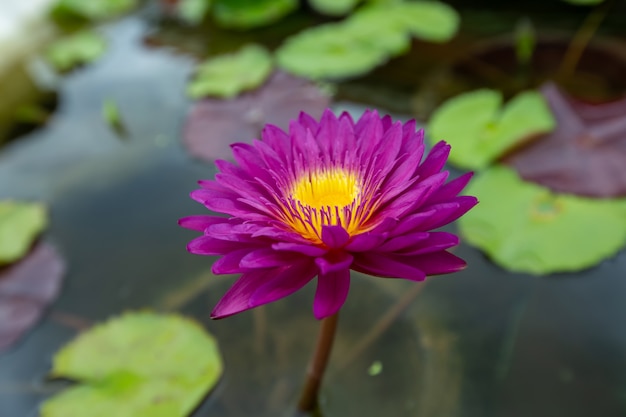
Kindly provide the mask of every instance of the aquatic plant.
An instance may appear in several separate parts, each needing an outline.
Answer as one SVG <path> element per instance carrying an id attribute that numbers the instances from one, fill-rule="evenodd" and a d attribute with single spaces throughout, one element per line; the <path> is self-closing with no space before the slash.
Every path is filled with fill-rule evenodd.
<path id="1" fill-rule="evenodd" d="M 249 144 L 237 143 L 232 146 L 235 163 L 220 160 L 216 162 L 219 171 L 214 180 L 200 181 L 201 189 L 192 192 L 191 197 L 210 210 L 229 216 L 207 215 L 186 217 L 180 220 L 181 226 L 202 232 L 201 236 L 188 243 L 188 251 L 201 255 L 222 255 L 211 267 L 215 274 L 243 274 L 221 299 L 211 314 L 212 318 L 219 319 L 281 299 L 299 290 L 317 276 L 317 287 L 313 305 L 314 317 L 324 320 L 311 374 L 300 404 L 301 410 L 313 409 L 326 358 L 331 346 L 338 313 L 348 296 L 351 269 L 375 276 L 422 281 L 426 276 L 455 272 L 465 267 L 465 262 L 446 250 L 460 243 L 456 234 L 434 230 L 459 218 L 477 203 L 476 197 L 458 195 L 472 177 L 469 173 L 447 183 L 448 171 L 442 171 L 451 147 L 441 141 L 424 157 L 423 131 L 416 131 L 415 122 L 393 122 L 389 116 L 380 117 L 376 111 L 368 111 L 355 123 L 347 112 L 337 116 L 327 109 L 318 122 L 305 113 L 291 123 L 288 133 L 272 125 L 265 126 L 261 140 Z"/>

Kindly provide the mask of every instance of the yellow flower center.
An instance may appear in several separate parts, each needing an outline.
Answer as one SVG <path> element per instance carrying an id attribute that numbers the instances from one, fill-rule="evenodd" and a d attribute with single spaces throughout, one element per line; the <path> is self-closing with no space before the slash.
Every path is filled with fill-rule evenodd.
<path id="1" fill-rule="evenodd" d="M 309 240 L 320 243 L 321 230 L 323 225 L 341 225 L 351 235 L 356 233 L 368 214 L 363 212 L 361 205 L 361 180 L 356 172 L 340 168 L 332 168 L 323 170 L 311 172 L 298 179 L 289 191 L 290 203 L 289 207 L 285 212 L 285 221 L 293 230 Z"/>
<path id="2" fill-rule="evenodd" d="M 318 209 L 329 207 L 344 207 L 350 205 L 358 196 L 359 189 L 357 176 L 352 172 L 339 169 L 331 169 L 331 170 L 313 173 L 300 179 L 293 187 L 291 196 L 305 206 Z"/>

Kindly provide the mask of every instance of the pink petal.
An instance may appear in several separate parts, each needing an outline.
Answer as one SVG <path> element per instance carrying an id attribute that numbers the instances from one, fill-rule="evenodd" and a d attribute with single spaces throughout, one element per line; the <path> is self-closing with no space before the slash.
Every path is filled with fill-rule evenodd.
<path id="1" fill-rule="evenodd" d="M 317 246 L 304 244 L 281 242 L 272 244 L 272 249 L 279 251 L 290 251 L 299 253 L 307 256 L 316 257 L 322 256 L 328 252 L 328 250 Z"/>
<path id="2" fill-rule="evenodd" d="M 312 261 L 295 263 L 270 277 L 267 282 L 258 288 L 252 295 L 249 301 L 249 306 L 254 307 L 273 302 L 290 295 L 300 289 L 313 279 L 317 273 L 317 269 Z"/>
<path id="3" fill-rule="evenodd" d="M 330 248 L 333 249 L 337 249 L 342 247 L 350 240 L 350 236 L 346 230 L 342 227 L 337 225 L 331 226 L 326 225 L 322 227 L 322 232 L 321 234 L 322 242 Z"/>
<path id="4" fill-rule="evenodd" d="M 353 256 L 347 253 L 343 252 L 337 253 L 330 253 L 324 257 L 320 257 L 315 259 L 315 263 L 318 267 L 321 274 L 326 274 L 340 270 L 345 269 L 349 269 L 353 261 Z"/>
<path id="5" fill-rule="evenodd" d="M 313 308 L 314 314 L 317 319 L 322 319 L 326 317 L 331 316 L 337 313 L 343 305 L 348 295 L 350 284 L 350 269 L 342 269 L 326 274 L 319 274 Z"/>
<path id="6" fill-rule="evenodd" d="M 427 273 L 407 262 L 403 259 L 399 259 L 391 254 L 366 253 L 355 256 L 352 269 L 372 275 L 381 277 L 398 278 L 402 278 L 417 281 L 421 281 L 425 279 Z"/>
<path id="7" fill-rule="evenodd" d="M 291 263 L 296 262 L 302 259 L 302 255 L 292 252 L 279 252 L 269 248 L 262 248 L 248 253 L 247 255 L 243 257 L 240 263 L 240 267 L 248 269 L 265 268 L 271 268 L 288 265 Z"/>
<path id="8" fill-rule="evenodd" d="M 178 223 L 181 227 L 186 228 L 192 230 L 200 231 L 204 231 L 208 227 L 212 225 L 220 223 L 227 222 L 228 218 L 206 215 L 197 215 L 195 216 L 190 216 L 179 219 Z"/>

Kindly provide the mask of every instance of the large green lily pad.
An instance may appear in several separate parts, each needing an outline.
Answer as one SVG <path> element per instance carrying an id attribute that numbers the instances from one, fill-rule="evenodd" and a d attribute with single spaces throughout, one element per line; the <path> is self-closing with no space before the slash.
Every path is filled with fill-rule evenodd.
<path id="1" fill-rule="evenodd" d="M 269 25 L 278 21 L 285 16 L 298 9 L 299 5 L 299 0 L 215 0 L 213 7 L 213 16 L 219 25 L 226 28 L 245 30 Z"/>
<path id="2" fill-rule="evenodd" d="M 540 275 L 557 272 L 576 271 L 590 267 L 616 254 L 626 243 L 626 199 L 593 199 L 561 194 L 553 194 L 545 187 L 522 181 L 514 171 L 503 166 L 495 166 L 478 175 L 467 187 L 466 193 L 478 197 L 480 204 L 459 220 L 460 231 L 467 241 L 483 250 L 498 264 L 510 270 Z"/>
<path id="3" fill-rule="evenodd" d="M 272 72 L 272 59 L 268 51 L 257 45 L 247 45 L 237 53 L 225 55 L 210 59 L 199 66 L 195 76 L 188 86 L 187 91 L 192 98 L 199 98 L 209 96 L 224 98 L 231 98 L 243 91 L 251 90 L 262 84 Z"/>
<path id="4" fill-rule="evenodd" d="M 47 213 L 45 206 L 39 203 L 22 202 L 7 200 L 0 202 L 0 265 L 14 262 L 27 254 L 31 247 L 33 242 L 37 237 L 45 228 L 48 222 Z"/>
<path id="5" fill-rule="evenodd" d="M 188 415 L 217 382 L 222 372 L 222 362 L 215 340 L 197 323 L 177 315 L 160 315 L 146 312 L 125 314 L 93 328 L 77 337 L 54 356 L 52 376 L 78 380 L 81 384 L 68 389 L 46 401 L 41 408 L 42 417 L 161 417 L 183 417 Z"/>
<path id="6" fill-rule="evenodd" d="M 555 120 L 542 95 L 535 91 L 528 91 L 519 94 L 503 107 L 501 93 L 494 90 L 482 89 L 460 95 L 449 100 L 435 111 L 429 123 L 428 130 L 430 141 L 434 144 L 442 139 L 453 145 L 449 160 L 454 164 L 468 169 L 483 169 L 512 148 L 541 134 L 549 132 L 555 127 Z"/>
<path id="7" fill-rule="evenodd" d="M 106 50 L 106 44 L 102 36 L 95 32 L 87 30 L 82 31 L 59 40 L 52 44 L 46 52 L 46 57 L 49 63 L 55 67 L 58 71 L 66 71 L 71 69 L 76 66 L 89 63 L 99 58 Z"/>

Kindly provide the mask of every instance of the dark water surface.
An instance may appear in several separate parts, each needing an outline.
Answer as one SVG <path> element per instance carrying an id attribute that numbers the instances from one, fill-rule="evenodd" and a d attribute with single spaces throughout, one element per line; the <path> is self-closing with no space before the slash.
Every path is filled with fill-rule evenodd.
<path id="1" fill-rule="evenodd" d="M 51 227 L 45 238 L 56 244 L 67 259 L 69 270 L 62 294 L 44 320 L 15 349 L 0 355 L 0 417 L 35 417 L 41 401 L 65 385 L 46 381 L 53 353 L 88 325 L 130 309 L 176 310 L 196 317 L 218 338 L 226 362 L 224 379 L 193 416 L 290 416 L 318 328 L 311 313 L 312 287 L 280 302 L 218 322 L 211 322 L 207 315 L 233 279 L 210 274 L 210 258 L 188 255 L 184 246 L 195 234 L 177 227 L 177 218 L 203 212 L 203 207 L 187 198 L 197 179 L 212 177 L 212 167 L 189 159 L 179 144 L 180 127 L 189 104 L 182 91 L 194 63 L 168 49 L 148 49 L 141 45 L 147 24 L 139 18 L 127 18 L 106 28 L 112 46 L 106 56 L 96 64 L 75 72 L 61 81 L 59 110 L 46 127 L 5 146 L 0 154 L 0 197 L 40 198 L 51 206 Z M 430 279 L 408 309 L 360 354 L 354 357 L 355 348 L 380 317 L 416 284 L 357 276 L 340 320 L 339 334 L 322 400 L 326 417 L 370 416 L 459 417 L 519 416 L 548 417 L 626 416 L 626 256 L 624 252 L 587 272 L 542 278 L 510 273 L 492 265 L 479 251 L 462 245 L 456 252 L 468 261 L 469 268 L 459 274 Z M 102 122 L 101 105 L 106 98 L 117 101 L 130 136 L 122 141 Z M 382 365 L 382 372 L 371 376 L 367 371 L 374 362 Z"/>

